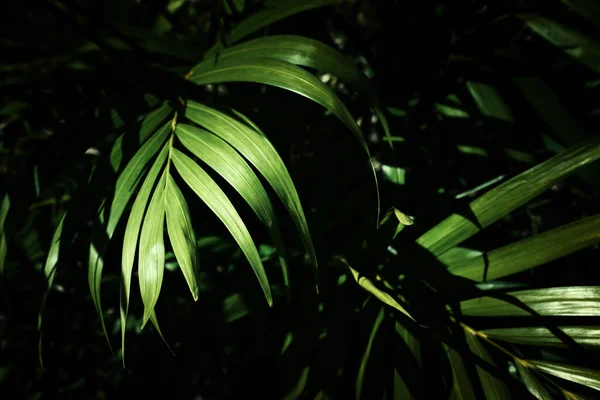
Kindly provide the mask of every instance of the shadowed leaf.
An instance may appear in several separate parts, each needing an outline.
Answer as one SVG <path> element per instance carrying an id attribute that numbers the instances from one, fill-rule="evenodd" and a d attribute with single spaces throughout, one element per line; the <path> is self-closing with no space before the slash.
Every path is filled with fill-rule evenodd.
<path id="1" fill-rule="evenodd" d="M 523 364 L 520 360 L 516 360 L 516 367 L 525 385 L 531 394 L 540 400 L 552 400 L 553 398 L 548 392 L 546 388 L 538 379 L 532 370 L 528 366 Z"/>
<path id="2" fill-rule="evenodd" d="M 578 383 L 600 391 L 600 371 L 592 369 L 569 365 L 561 363 L 546 361 L 541 361 L 527 360 L 527 362 L 533 365 L 538 369 L 549 374 L 569 381 Z"/>
<path id="3" fill-rule="evenodd" d="M 496 339 L 512 343 L 541 346 L 558 347 L 567 347 L 567 345 L 550 330 L 545 327 L 527 327 L 525 328 L 504 328 L 484 330 L 482 333 L 493 339 Z M 592 327 L 582 326 L 568 326 L 566 327 L 558 327 L 562 332 L 581 345 L 587 348 L 594 348 L 600 346 L 600 327 L 590 326 Z"/>
<path id="4" fill-rule="evenodd" d="M 512 398 L 510 391 L 503 381 L 489 372 L 481 366 L 477 364 L 476 366 L 477 372 L 487 399 L 492 400 L 499 400 Z M 471 351 L 484 362 L 495 368 L 496 365 L 491 356 L 480 340 L 466 329 L 465 333 L 468 345 Z"/>

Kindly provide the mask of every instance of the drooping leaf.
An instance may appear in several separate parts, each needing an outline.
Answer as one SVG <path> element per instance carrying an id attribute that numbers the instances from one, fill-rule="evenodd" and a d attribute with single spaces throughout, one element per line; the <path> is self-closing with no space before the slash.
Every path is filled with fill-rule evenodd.
<path id="1" fill-rule="evenodd" d="M 272 145 L 266 137 L 245 124 L 204 105 L 190 101 L 187 106 L 186 117 L 209 130 L 227 142 L 245 157 L 265 178 L 273 188 L 291 215 L 315 271 L 318 266 L 316 256 L 304 213 L 297 192 L 285 165 Z M 318 286 L 318 277 L 315 273 L 315 278 Z"/>
<path id="2" fill-rule="evenodd" d="M 10 206 L 10 199 L 7 193 L 3 198 L 2 202 L 0 206 L 0 275 L 4 273 L 4 268 L 7 252 L 7 244 L 5 228 L 5 223 L 6 219 Z"/>
<path id="3" fill-rule="evenodd" d="M 397 321 L 395 323 L 395 330 L 397 335 L 398 335 L 396 340 L 402 341 L 409 350 L 411 355 L 414 359 L 418 367 L 422 367 L 421 344 L 418 338 L 406 328 Z M 411 383 L 418 385 L 421 382 L 407 382 L 407 377 L 403 376 L 403 371 L 398 368 L 398 365 L 406 365 L 401 361 L 394 367 L 394 399 L 414 399 L 419 398 L 411 390 Z"/>
<path id="4" fill-rule="evenodd" d="M 463 358 L 456 350 L 443 344 L 445 350 L 448 357 L 453 378 L 452 381 L 452 390 L 449 399 L 454 400 L 466 400 L 475 399 L 475 393 L 468 373 L 465 367 Z"/>
<path id="5" fill-rule="evenodd" d="M 198 284 L 198 264 L 195 234 L 191 223 L 190 212 L 185 199 L 172 177 L 168 177 L 165 196 L 167 228 L 170 242 L 172 246 L 175 256 L 188 285 L 194 299 L 197 300 L 199 291 Z"/>
<path id="6" fill-rule="evenodd" d="M 507 301 L 500 298 L 484 297 L 463 301 L 460 305 L 462 314 L 472 316 L 483 316 L 487 317 L 500 316 L 528 316 L 532 313 L 519 304 L 523 304 L 538 314 L 552 316 L 600 316 L 600 287 L 594 286 L 578 286 L 576 287 L 559 287 L 519 291 L 506 294 Z M 515 303 L 510 302 L 514 299 Z"/>
<path id="7" fill-rule="evenodd" d="M 545 327 L 527 327 L 523 328 L 506 328 L 490 329 L 482 331 L 482 333 L 493 339 L 500 340 L 513 343 L 539 346 L 560 347 L 567 347 L 568 345 L 560 336 L 562 334 L 557 334 Z M 564 327 L 557 327 L 558 330 L 565 334 L 577 343 L 586 348 L 592 348 L 600 346 L 600 327 L 592 326 L 568 326 Z"/>
<path id="8" fill-rule="evenodd" d="M 476 369 L 483 389 L 488 400 L 500 400 L 512 398 L 510 391 L 506 385 L 502 380 L 486 370 L 480 365 L 476 364 Z M 465 332 L 467 343 L 470 349 L 474 354 L 493 368 L 497 368 L 496 364 L 480 339 L 474 335 L 469 330 L 465 330 Z"/>
<path id="9" fill-rule="evenodd" d="M 546 263 L 592 245 L 600 241 L 598 233 L 600 229 L 600 214 L 598 214 L 534 236 L 503 247 L 453 265 L 449 270 L 452 274 L 477 281 L 492 280 L 520 272 Z"/>
<path id="10" fill-rule="evenodd" d="M 553 398 L 548 392 L 546 388 L 538 379 L 534 373 L 528 365 L 523 363 L 521 360 L 516 360 L 516 366 L 517 370 L 523 380 L 523 382 L 531 394 L 540 400 L 552 400 Z"/>
<path id="11" fill-rule="evenodd" d="M 218 62 L 228 59 L 233 60 L 239 63 L 259 58 L 268 58 L 331 73 L 352 87 L 368 101 L 375 109 L 385 133 L 391 145 L 391 135 L 385 114 L 382 106 L 368 79 L 356 65 L 353 60 L 343 55 L 331 47 L 319 41 L 300 36 L 290 35 L 273 35 L 245 42 L 219 52 L 218 57 Z M 192 74 L 211 67 L 213 64 L 202 64 L 192 70 Z"/>
<path id="12" fill-rule="evenodd" d="M 266 274 L 256 247 L 245 225 L 235 209 L 225 194 L 206 172 L 203 170 L 186 155 L 176 149 L 173 149 L 172 158 L 174 164 L 177 170 L 187 184 L 218 217 L 226 226 L 244 253 L 251 265 L 258 279 L 267 301 L 270 306 L 272 305 L 272 297 Z"/>
<path id="13" fill-rule="evenodd" d="M 356 399 L 359 400 L 364 397 L 362 395 L 365 374 L 371 353 L 372 348 L 378 331 L 384 319 L 385 311 L 383 307 L 381 307 L 373 324 L 366 348 L 362 356 L 357 377 L 356 384 Z"/>
<path id="14" fill-rule="evenodd" d="M 164 235 L 165 213 L 165 188 L 168 177 L 165 169 L 154 190 L 147 212 L 144 218 L 139 241 L 139 252 L 138 256 L 139 260 L 138 269 L 139 283 L 141 296 L 144 307 L 144 313 L 142 323 L 143 328 L 152 314 L 160 293 L 164 273 L 165 255 Z"/>
<path id="15" fill-rule="evenodd" d="M 38 316 L 38 354 L 40 366 L 43 370 L 44 369 L 42 351 L 42 335 L 43 315 L 47 299 L 53 283 L 59 258 L 60 244 L 60 240 L 62 233 L 65 217 L 66 219 L 66 211 L 61 217 L 53 235 L 43 271 L 46 279 L 46 288 L 43 295 Z"/>
<path id="16" fill-rule="evenodd" d="M 261 221 L 268 229 L 277 250 L 284 277 L 284 284 L 289 288 L 289 274 L 286 257 L 285 250 L 275 214 L 270 200 L 260 181 L 245 160 L 228 144 L 216 135 L 196 127 L 180 123 L 177 127 L 176 133 L 182 144 L 196 156 L 229 182 L 248 203 Z"/>
<path id="17" fill-rule="evenodd" d="M 596 72 L 600 72 L 600 46 L 597 41 L 572 28 L 552 20 L 533 14 L 519 15 L 528 27 L 548 41 L 561 49 L 581 63 Z"/>
<path id="18" fill-rule="evenodd" d="M 478 221 L 472 221 L 463 215 L 453 214 L 421 236 L 417 241 L 421 246 L 438 256 L 478 232 L 480 228 L 485 228 L 569 175 L 579 168 L 596 160 L 600 155 L 600 135 L 575 146 L 528 170 L 491 190 L 470 203 L 469 207 Z"/>
<path id="19" fill-rule="evenodd" d="M 164 166 L 169 150 L 169 145 L 167 144 L 162 149 L 153 164 L 145 179 L 132 207 L 126 227 L 123 241 L 122 262 L 122 287 L 120 313 L 121 322 L 122 344 L 122 353 L 123 363 L 125 360 L 125 330 L 127 323 L 127 319 L 133 266 L 138 245 L 139 235 L 148 200 L 157 179 Z"/>
<path id="20" fill-rule="evenodd" d="M 192 82 L 199 84 L 212 84 L 228 82 L 250 82 L 261 83 L 285 89 L 306 97 L 323 106 L 337 116 L 354 134 L 367 154 L 375 181 L 377 197 L 377 222 L 379 218 L 379 209 L 380 203 L 377 176 L 368 147 L 359 127 L 343 103 L 333 91 L 313 75 L 301 68 L 288 63 L 266 58 L 257 58 L 241 61 L 231 59 L 219 60 L 216 64 L 212 61 L 206 61 L 195 67 L 194 72 L 189 78 Z"/>
<path id="21" fill-rule="evenodd" d="M 504 120 L 510 122 L 514 122 L 512 115 L 509 108 L 495 88 L 485 83 L 469 81 L 466 85 L 472 96 L 475 102 L 482 114 L 488 117 Z"/>
<path id="22" fill-rule="evenodd" d="M 560 363 L 547 361 L 543 361 L 527 360 L 526 362 L 531 364 L 537 368 L 537 369 L 549 374 L 569 381 L 578 383 L 600 391 L 600 371 L 592 369 Z"/>
<path id="23" fill-rule="evenodd" d="M 339 3 L 344 0 L 291 0 L 293 1 L 277 2 L 271 1 L 266 3 L 266 8 L 256 13 L 245 19 L 233 28 L 229 35 L 230 42 L 234 43 L 254 32 L 279 20 L 298 13 L 316 8 Z M 222 43 L 217 43 L 207 52 L 205 57 L 207 58 L 215 54 L 222 49 Z"/>

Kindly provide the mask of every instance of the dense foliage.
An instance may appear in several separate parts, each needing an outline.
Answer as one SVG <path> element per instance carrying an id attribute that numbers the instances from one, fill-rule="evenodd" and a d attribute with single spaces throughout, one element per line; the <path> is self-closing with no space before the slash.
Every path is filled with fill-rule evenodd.
<path id="1" fill-rule="evenodd" d="M 11 398 L 97 397 L 171 393 L 174 398 L 458 398 L 595 398 L 600 388 L 599 342 L 600 282 L 597 272 L 600 225 L 598 205 L 600 138 L 597 134 L 600 60 L 600 6 L 585 0 L 437 1 L 247 0 L 146 2 L 142 1 L 48 1 L 12 3 L 2 17 L 0 140 L 0 393 Z"/>

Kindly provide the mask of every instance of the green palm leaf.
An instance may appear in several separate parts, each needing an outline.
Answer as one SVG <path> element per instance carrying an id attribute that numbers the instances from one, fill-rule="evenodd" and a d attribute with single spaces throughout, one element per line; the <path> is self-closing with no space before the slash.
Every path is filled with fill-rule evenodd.
<path id="1" fill-rule="evenodd" d="M 472 258 L 463 260 L 450 266 L 449 270 L 452 274 L 477 281 L 492 280 L 527 270 L 546 263 L 592 245 L 600 241 L 598 233 L 600 229 L 600 213 L 538 235 L 537 235 Z M 487 276 L 483 275 L 487 270 Z"/>
<path id="2" fill-rule="evenodd" d="M 565 347 L 569 346 L 560 339 L 554 332 L 545 327 L 528 327 L 524 328 L 507 328 L 491 329 L 482 331 L 483 334 L 490 338 L 512 343 L 540 346 L 559 347 Z M 556 327 L 576 342 L 585 347 L 592 348 L 600 346 L 600 327 L 593 326 L 589 327 L 585 326 L 570 326 L 566 327 Z"/>
<path id="3" fill-rule="evenodd" d="M 138 271 L 141 296 L 144 306 L 144 311 L 142 327 L 146 324 L 154 311 L 154 308 L 159 296 L 163 278 L 165 259 L 164 233 L 165 213 L 165 187 L 168 179 L 167 170 L 165 170 L 156 187 L 152 196 L 141 230 L 139 246 L 139 260 Z"/>
<path id="4" fill-rule="evenodd" d="M 580 287 L 560 287 L 519 291 L 507 294 L 508 300 L 498 298 L 484 297 L 461 302 L 460 306 L 462 314 L 470 316 L 483 316 L 487 317 L 500 316 L 530 316 L 531 312 L 518 305 L 519 302 L 530 308 L 537 314 L 552 316 L 600 316 L 600 287 L 594 286 L 582 286 Z M 516 300 L 516 304 L 511 303 L 511 299 Z"/>
<path id="5" fill-rule="evenodd" d="M 250 127 L 224 114 L 204 105 L 190 101 L 187 105 L 186 112 L 186 117 L 207 129 L 227 142 L 245 157 L 265 178 L 273 188 L 286 207 L 296 226 L 315 271 L 318 265 L 312 241 L 301 203 L 293 183 L 285 165 L 271 143 L 267 138 Z M 318 280 L 316 274 L 314 278 Z"/>
<path id="6" fill-rule="evenodd" d="M 470 203 L 470 209 L 478 220 L 474 222 L 458 214 L 453 214 L 421 236 L 417 241 L 421 246 L 438 256 L 478 232 L 480 228 L 485 228 L 569 175 L 584 165 L 589 164 L 600 157 L 600 135 L 575 146 L 528 170 L 491 190 Z"/>
<path id="7" fill-rule="evenodd" d="M 390 145 L 392 144 L 391 135 L 388 124 L 381 105 L 367 78 L 355 64 L 353 60 L 343 55 L 331 47 L 321 42 L 305 37 L 290 35 L 276 35 L 252 40 L 226 49 L 219 53 L 217 65 L 224 60 L 241 63 L 255 60 L 257 58 L 267 58 L 328 72 L 339 78 L 355 89 L 369 101 L 374 106 Z M 192 75 L 216 65 L 213 63 L 204 63 L 192 69 Z"/>
<path id="8" fill-rule="evenodd" d="M 267 301 L 270 306 L 272 305 L 272 297 L 271 292 L 265 272 L 260 257 L 252 239 L 246 227 L 233 206 L 227 197 L 210 176 L 188 157 L 176 149 L 173 149 L 172 158 L 174 164 L 177 170 L 187 184 L 207 205 L 219 218 L 226 226 L 246 256 L 252 267 L 258 279 Z"/>
<path id="9" fill-rule="evenodd" d="M 532 364 L 536 368 L 546 373 L 569 381 L 578 383 L 600 391 L 600 371 L 582 367 L 574 366 L 556 362 L 542 361 L 526 360 L 526 362 Z"/>
<path id="10" fill-rule="evenodd" d="M 167 180 L 166 196 L 165 200 L 166 206 L 166 217 L 168 234 L 175 256 L 192 294 L 194 301 L 198 299 L 199 291 L 198 282 L 197 255 L 196 240 L 190 217 L 190 213 L 185 198 L 171 176 Z"/>
<path id="11" fill-rule="evenodd" d="M 524 364 L 521 360 L 516 360 L 516 367 L 525 385 L 531 394 L 540 400 L 552 400 L 553 398 L 548 392 L 546 388 L 538 379 L 528 364 Z"/>
<path id="12" fill-rule="evenodd" d="M 443 343 L 443 346 L 446 352 L 452 373 L 452 391 L 449 398 L 452 400 L 468 400 L 475 399 L 475 395 L 473 387 L 463 359 L 459 352 Z"/>
<path id="13" fill-rule="evenodd" d="M 264 27 L 289 16 L 305 11 L 342 2 L 343 0 L 289 0 L 284 2 L 278 1 L 270 1 L 266 3 L 266 8 L 252 15 L 244 20 L 234 27 L 230 33 L 228 38 L 231 43 L 234 43 L 254 32 Z M 217 43 L 207 52 L 205 57 L 210 57 L 223 48 L 222 43 Z"/>
<path id="14" fill-rule="evenodd" d="M 466 85 L 472 96 L 477 106 L 483 115 L 493 118 L 496 118 L 510 122 L 514 122 L 511 111 L 495 88 L 485 83 L 469 81 Z"/>
<path id="15" fill-rule="evenodd" d="M 247 163 L 231 146 L 214 134 L 192 126 L 183 124 L 178 124 L 176 131 L 177 136 L 185 147 L 229 182 L 248 203 L 261 221 L 267 227 L 276 247 L 283 273 L 285 286 L 289 288 L 289 274 L 285 251 L 279 228 L 271 202 L 260 181 Z"/>

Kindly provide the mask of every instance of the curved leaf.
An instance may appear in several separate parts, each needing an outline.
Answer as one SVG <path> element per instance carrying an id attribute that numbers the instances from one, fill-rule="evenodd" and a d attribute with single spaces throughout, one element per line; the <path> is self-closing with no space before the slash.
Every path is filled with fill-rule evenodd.
<path id="1" fill-rule="evenodd" d="M 491 338 L 513 343 L 531 345 L 557 347 L 565 347 L 569 346 L 560 339 L 554 332 L 545 327 L 527 327 L 525 328 L 508 328 L 490 329 L 480 332 Z M 585 347 L 596 347 L 600 346 L 600 327 L 592 326 L 569 326 L 565 327 L 556 327 L 576 342 Z"/>
<path id="2" fill-rule="evenodd" d="M 301 203 L 288 171 L 276 150 L 266 137 L 245 124 L 209 107 L 190 101 L 186 109 L 186 117 L 209 130 L 227 142 L 245 157 L 265 178 L 273 188 L 289 212 L 299 233 L 314 269 L 318 268 L 317 260 L 312 241 Z M 315 279 L 318 287 L 318 277 L 315 271 Z"/>
<path id="3" fill-rule="evenodd" d="M 417 241 L 421 246 L 438 256 L 471 236 L 501 218 L 574 172 L 580 167 L 593 162 L 600 157 L 600 136 L 596 136 L 571 148 L 528 170 L 491 190 L 470 203 L 470 209 L 478 220 L 472 221 L 458 214 L 453 214 L 421 236 Z"/>
<path id="4" fill-rule="evenodd" d="M 192 294 L 194 300 L 198 300 L 198 295 L 199 289 L 198 284 L 197 255 L 196 240 L 190 217 L 190 212 L 185 199 L 183 195 L 178 187 L 171 177 L 167 181 L 166 196 L 165 200 L 166 204 L 166 217 L 168 234 L 175 256 Z"/>
<path id="5" fill-rule="evenodd" d="M 600 371 L 587 368 L 569 365 L 555 362 L 527 360 L 526 362 L 532 364 L 537 369 L 549 374 L 569 381 L 578 383 L 600 391 Z"/>
<path id="6" fill-rule="evenodd" d="M 192 189 L 207 205 L 219 218 L 226 226 L 246 256 L 252 267 L 258 279 L 267 301 L 270 306 L 272 306 L 272 295 L 264 269 L 260 257 L 252 239 L 244 223 L 227 197 L 210 176 L 187 156 L 176 149 L 173 149 L 172 158 L 174 164 L 177 170 L 184 180 Z"/>
<path id="7" fill-rule="evenodd" d="M 294 0 L 283 3 L 279 1 L 275 2 L 273 1 L 267 2 L 266 8 L 252 15 L 241 22 L 233 28 L 229 35 L 229 42 L 234 43 L 254 32 L 262 28 L 282 19 L 295 14 L 312 9 L 339 3 L 345 0 Z M 206 58 L 216 54 L 222 47 L 222 43 L 216 43 L 206 54 Z"/>
<path id="8" fill-rule="evenodd" d="M 520 360 L 516 360 L 516 367 L 525 385 L 531 394 L 540 400 L 552 400 L 553 398 L 548 392 L 546 388 L 537 378 L 532 370 L 530 369 L 529 362 L 525 364 Z"/>
<path id="9" fill-rule="evenodd" d="M 452 274 L 477 281 L 492 280 L 527 270 L 546 263 L 592 245 L 600 241 L 600 214 L 548 231 L 489 252 L 480 256 L 469 259 L 464 262 L 454 264 L 449 270 Z"/>
<path id="10" fill-rule="evenodd" d="M 472 316 L 483 316 L 487 317 L 500 316 L 527 316 L 531 315 L 530 311 L 520 306 L 520 302 L 538 314 L 552 316 L 600 316 L 600 286 L 583 286 L 581 287 L 563 287 L 527 290 L 505 294 L 509 299 L 505 300 L 501 298 L 485 297 L 465 301 L 460 304 L 462 314 Z M 511 303 L 511 299 L 516 300 L 515 304 Z"/>
<path id="11" fill-rule="evenodd" d="M 147 203 L 157 178 L 163 167 L 169 151 L 169 146 L 165 145 L 157 157 L 146 177 L 132 207 L 126 227 L 123 241 L 122 262 L 122 287 L 120 312 L 121 324 L 123 363 L 125 358 L 125 333 L 129 304 L 132 271 L 136 253 L 141 225 L 146 209 Z"/>
<path id="12" fill-rule="evenodd" d="M 381 307 L 373 324 L 365 350 L 361 359 L 357 378 L 356 383 L 356 399 L 359 400 L 364 397 L 362 392 L 363 390 L 363 384 L 365 379 L 365 375 L 367 367 L 373 346 L 375 342 L 375 338 L 384 319 L 385 313 L 384 307 Z"/>
<path id="13" fill-rule="evenodd" d="M 224 50 L 219 53 L 217 65 L 224 60 L 230 59 L 240 63 L 259 58 L 268 58 L 282 61 L 297 65 L 316 69 L 320 71 L 328 72 L 337 77 L 358 91 L 361 95 L 365 96 L 367 101 L 373 104 L 389 142 L 392 146 L 391 134 L 382 106 L 370 84 L 368 79 L 355 64 L 353 60 L 343 55 L 333 48 L 319 41 L 300 36 L 290 35 L 273 35 L 249 41 Z M 205 64 L 193 68 L 192 74 L 211 68 L 215 63 Z"/>
<path id="14" fill-rule="evenodd" d="M 231 146 L 214 134 L 190 125 L 178 124 L 176 131 L 177 136 L 185 147 L 201 160 L 227 180 L 248 203 L 261 221 L 267 227 L 276 247 L 283 273 L 285 286 L 289 288 L 289 272 L 283 243 L 273 208 L 270 200 L 260 181 L 247 163 Z"/>
<path id="15" fill-rule="evenodd" d="M 165 213 L 165 187 L 167 179 L 167 171 L 165 170 L 155 189 L 146 214 L 144 220 L 140 236 L 139 251 L 139 263 L 138 268 L 140 292 L 144 307 L 144 312 L 142 326 L 143 328 L 153 313 L 155 305 L 159 296 L 163 278 L 165 259 L 164 233 Z"/>

